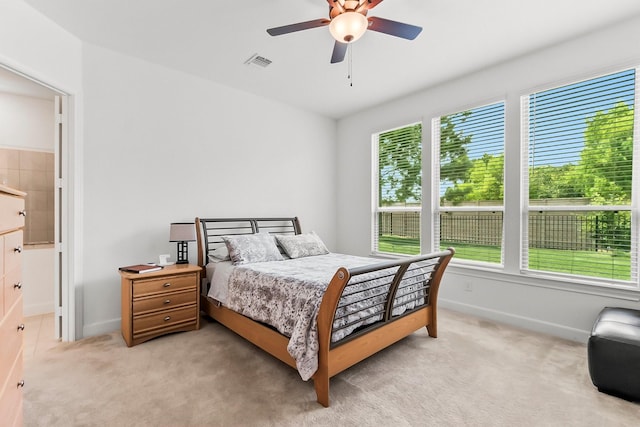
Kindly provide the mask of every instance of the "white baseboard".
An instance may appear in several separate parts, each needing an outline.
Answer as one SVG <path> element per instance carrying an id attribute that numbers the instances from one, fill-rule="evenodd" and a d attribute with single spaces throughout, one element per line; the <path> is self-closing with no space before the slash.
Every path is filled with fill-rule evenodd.
<path id="1" fill-rule="evenodd" d="M 45 314 L 52 313 L 54 312 L 54 305 L 53 301 L 49 301 L 51 302 L 47 302 L 35 304 L 23 305 L 23 317 L 27 317 Z"/>
<path id="2" fill-rule="evenodd" d="M 518 315 L 477 306 L 462 303 L 455 301 L 439 298 L 438 303 L 440 307 L 508 324 L 521 328 L 552 335 L 577 342 L 586 343 L 590 335 L 590 331 L 582 330 Z M 83 327 L 83 336 L 84 338 L 113 332 L 120 329 L 120 319 L 112 319 L 112 320 L 90 324 Z"/>
<path id="3" fill-rule="evenodd" d="M 482 307 L 462 303 L 450 300 L 438 298 L 438 306 L 451 310 L 469 314 L 526 329 L 555 336 L 577 342 L 587 343 L 591 331 L 586 331 L 536 319 L 525 317 L 510 313 L 498 311 Z"/>
<path id="4" fill-rule="evenodd" d="M 119 318 L 103 322 L 99 322 L 83 326 L 83 337 L 76 337 L 76 339 L 84 338 L 110 333 L 117 330 L 120 330 L 121 322 Z"/>

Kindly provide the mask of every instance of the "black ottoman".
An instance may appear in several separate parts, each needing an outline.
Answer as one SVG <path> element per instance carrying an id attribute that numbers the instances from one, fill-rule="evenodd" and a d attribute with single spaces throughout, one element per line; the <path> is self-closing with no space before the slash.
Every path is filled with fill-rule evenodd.
<path id="1" fill-rule="evenodd" d="M 635 401 L 640 401 L 640 310 L 621 308 L 606 307 L 599 313 L 592 330 L 588 343 L 588 360 L 590 376 L 594 385 L 602 392 Z"/>

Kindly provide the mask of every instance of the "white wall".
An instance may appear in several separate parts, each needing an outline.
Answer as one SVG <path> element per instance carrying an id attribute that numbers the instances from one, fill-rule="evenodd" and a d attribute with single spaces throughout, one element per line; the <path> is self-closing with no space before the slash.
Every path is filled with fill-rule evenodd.
<path id="1" fill-rule="evenodd" d="M 53 285 L 55 253 L 53 247 L 37 247 L 27 248 L 23 253 L 22 286 L 23 300 L 23 312 L 24 316 L 31 316 L 54 312 L 54 289 Z"/>
<path id="2" fill-rule="evenodd" d="M 29 97 L 0 92 L 0 147 L 41 151 L 53 153 L 53 133 L 54 105 L 52 100 Z"/>
<path id="3" fill-rule="evenodd" d="M 197 216 L 299 216 L 304 230 L 316 230 L 331 248 L 335 248 L 335 182 L 336 134 L 335 121 L 92 45 L 85 45 L 83 62 L 85 103 L 84 166 L 84 261 L 83 265 L 84 335 L 92 335 L 120 328 L 120 279 L 116 269 L 123 265 L 156 260 L 159 253 L 170 253 L 175 260 L 175 243 L 169 243 L 169 223 L 192 220 Z M 191 261 L 196 261 L 196 247 L 190 244 Z"/>
<path id="4" fill-rule="evenodd" d="M 364 255 L 370 254 L 371 240 L 371 134 L 422 120 L 425 131 L 424 166 L 427 171 L 431 160 L 431 118 L 498 100 L 506 100 L 506 144 L 505 159 L 507 183 L 505 187 L 505 270 L 500 272 L 478 270 L 456 266 L 454 261 L 444 279 L 440 294 L 441 305 L 529 328 L 552 333 L 571 339 L 585 340 L 599 310 L 606 305 L 639 307 L 637 292 L 609 291 L 587 286 L 577 287 L 570 283 L 520 277 L 518 264 L 519 244 L 520 130 L 519 101 L 521 96 L 535 90 L 566 83 L 640 64 L 640 17 L 620 25 L 524 56 L 515 60 L 453 80 L 341 120 L 338 124 L 338 206 L 350 206 L 338 216 L 338 251 Z M 431 192 L 429 181 L 423 185 L 423 242 L 430 241 Z M 472 283 L 472 292 L 464 291 L 467 283 Z"/>

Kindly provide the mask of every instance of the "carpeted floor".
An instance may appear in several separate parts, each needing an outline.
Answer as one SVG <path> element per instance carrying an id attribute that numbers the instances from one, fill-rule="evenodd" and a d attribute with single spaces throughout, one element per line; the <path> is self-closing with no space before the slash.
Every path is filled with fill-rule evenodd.
<path id="1" fill-rule="evenodd" d="M 640 405 L 597 392 L 589 379 L 585 345 L 513 328 L 453 312 L 440 309 L 439 338 L 432 339 L 422 330 L 331 379 L 331 408 L 322 408 L 316 401 L 312 382 L 303 382 L 295 371 L 216 323 L 204 319 L 200 331 L 172 334 L 128 349 L 118 332 L 60 345 L 25 362 L 24 426 L 365 426 L 382 425 L 405 426 L 624 426 L 639 425 Z"/>

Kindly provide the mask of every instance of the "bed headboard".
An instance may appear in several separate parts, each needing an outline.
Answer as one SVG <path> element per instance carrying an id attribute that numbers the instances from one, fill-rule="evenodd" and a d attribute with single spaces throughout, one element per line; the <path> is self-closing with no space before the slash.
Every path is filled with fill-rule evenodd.
<path id="1" fill-rule="evenodd" d="M 297 217 L 271 218 L 196 218 L 195 221 L 197 232 L 198 265 L 204 267 L 207 263 L 210 252 L 224 244 L 222 236 L 233 235 L 253 234 L 261 232 L 267 232 L 271 234 L 301 234 L 301 229 L 299 221 Z"/>

